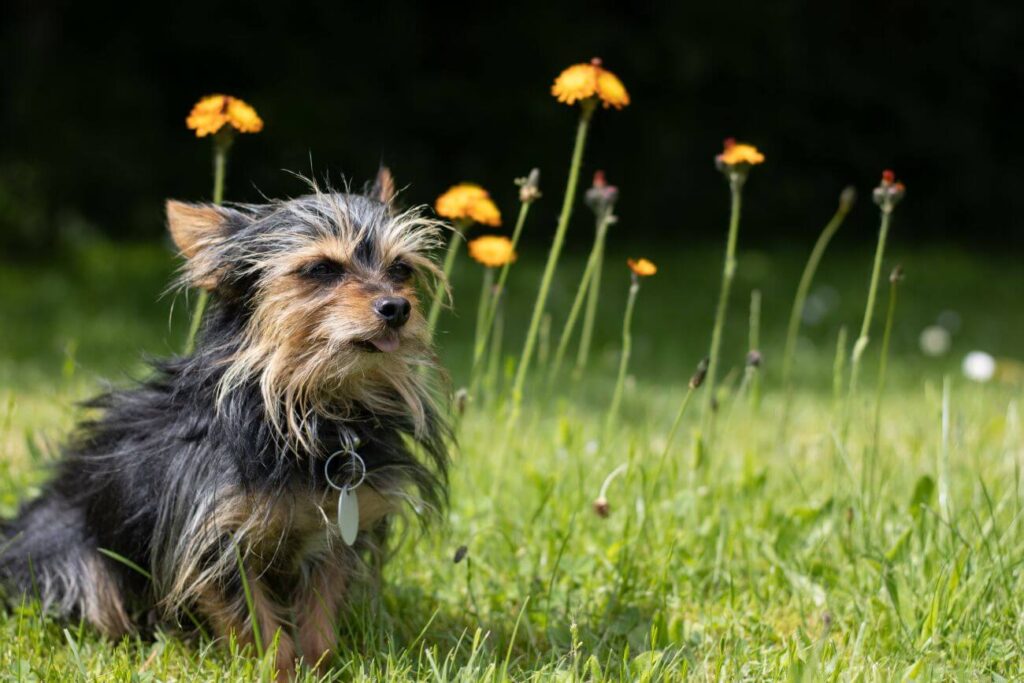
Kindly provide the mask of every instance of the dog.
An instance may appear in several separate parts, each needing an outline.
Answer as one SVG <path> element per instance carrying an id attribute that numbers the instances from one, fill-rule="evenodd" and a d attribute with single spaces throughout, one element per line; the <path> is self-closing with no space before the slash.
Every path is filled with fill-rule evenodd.
<path id="1" fill-rule="evenodd" d="M 336 646 L 339 614 L 356 581 L 375 585 L 397 515 L 411 508 L 424 521 L 443 508 L 447 499 L 447 470 L 452 439 L 446 411 L 447 383 L 436 361 L 417 293 L 447 286 L 431 255 L 440 244 L 442 225 L 418 209 L 397 211 L 392 175 L 384 168 L 368 192 L 319 191 L 295 199 L 229 207 L 167 201 L 169 234 L 185 259 L 178 284 L 206 290 L 211 300 L 191 354 L 154 363 L 152 376 L 132 388 L 107 393 L 85 404 L 98 416 L 78 424 L 41 495 L 0 526 L 0 583 L 9 600 L 37 596 L 45 609 L 65 619 L 83 619 L 108 637 L 116 639 L 158 619 L 185 625 L 184 614 L 217 636 L 268 648 L 276 637 L 278 673 L 294 671 L 297 661 L 323 668 Z"/>

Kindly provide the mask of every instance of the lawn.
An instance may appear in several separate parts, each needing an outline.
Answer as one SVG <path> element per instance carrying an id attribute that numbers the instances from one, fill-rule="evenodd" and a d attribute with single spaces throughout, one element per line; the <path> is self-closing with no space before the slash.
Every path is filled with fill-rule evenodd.
<path id="1" fill-rule="evenodd" d="M 1010 255 L 966 255 L 961 251 L 896 244 L 888 252 L 884 273 L 899 261 L 908 273 L 900 289 L 875 451 L 875 382 L 889 284 L 885 281 L 845 444 L 832 384 L 837 331 L 844 324 L 855 337 L 862 313 L 872 254 L 839 248 L 827 254 L 812 292 L 813 309 L 798 346 L 789 438 L 779 442 L 779 417 L 786 400 L 777 375 L 786 322 L 805 250 L 742 251 L 725 337 L 717 439 L 696 448 L 700 389 L 671 448 L 666 437 L 693 370 L 707 349 L 718 286 L 720 250 L 649 250 L 661 271 L 641 284 L 633 324 L 633 355 L 617 428 L 601 441 L 618 362 L 619 334 L 629 281 L 623 254 L 613 250 L 606 263 L 594 354 L 584 380 L 546 385 L 542 368 L 553 342 L 542 339 L 540 370 L 528 386 L 519 428 L 507 439 L 500 404 L 471 400 L 462 419 L 447 522 L 421 538 L 412 533 L 386 569 L 380 598 L 353 603 L 340 636 L 333 677 L 342 680 L 766 680 L 1020 679 L 1024 674 L 1024 547 L 1020 379 L 972 384 L 959 371 L 964 354 L 978 348 L 1001 358 L 1020 354 L 1024 331 L 1024 271 Z M 19 500 L 34 494 L 78 410 L 74 404 L 102 386 L 145 375 L 143 355 L 164 355 L 182 347 L 186 298 L 162 295 L 175 263 L 165 246 L 92 244 L 39 263 L 0 264 L 0 513 L 13 516 Z M 0 678 L 7 680 L 252 680 L 271 671 L 256 655 L 163 629 L 154 640 L 103 641 L 83 625 L 56 623 L 29 605 L 0 613 Z M 455 273 L 456 311 L 443 316 L 438 344 L 456 389 L 466 384 L 480 270 L 466 258 Z M 542 255 L 527 253 L 513 269 L 500 378 L 507 384 L 539 277 Z M 763 388 L 760 406 L 740 387 L 747 344 L 747 303 L 753 288 L 762 291 Z M 571 302 L 583 258 L 573 252 L 559 271 L 552 297 L 552 329 L 557 333 Z M 930 359 L 918 350 L 918 333 L 940 317 L 959 322 L 948 355 Z M 592 506 L 608 474 L 624 465 L 607 489 L 609 515 L 597 515 Z M 873 462 L 875 476 L 864 479 L 864 464 Z"/>

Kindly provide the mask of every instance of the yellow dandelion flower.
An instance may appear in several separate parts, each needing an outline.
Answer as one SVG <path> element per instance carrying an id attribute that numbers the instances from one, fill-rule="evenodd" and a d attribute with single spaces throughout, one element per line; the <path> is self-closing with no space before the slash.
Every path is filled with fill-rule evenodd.
<path id="1" fill-rule="evenodd" d="M 721 165 L 728 166 L 735 166 L 741 164 L 756 165 L 764 162 L 765 158 L 763 154 L 753 145 L 742 143 L 738 143 L 734 138 L 727 138 L 724 143 L 724 151 L 716 157 L 716 161 Z"/>
<path id="2" fill-rule="evenodd" d="M 655 264 L 646 258 L 641 258 L 637 260 L 630 258 L 627 261 L 627 265 L 634 274 L 641 277 L 647 277 L 656 274 L 657 268 Z"/>
<path id="3" fill-rule="evenodd" d="M 556 78 L 551 91 L 558 101 L 569 105 L 595 96 L 602 101 L 605 108 L 612 106 L 619 110 L 630 103 L 630 97 L 621 80 L 613 73 L 603 68 L 601 60 L 595 57 L 591 62 L 573 65 L 566 69 Z"/>
<path id="4" fill-rule="evenodd" d="M 504 236 L 486 235 L 470 241 L 468 245 L 470 256 L 484 266 L 492 268 L 503 266 L 516 260 L 517 255 L 513 248 L 511 240 Z"/>
<path id="5" fill-rule="evenodd" d="M 489 194 L 481 186 L 470 183 L 463 183 L 454 186 L 436 199 L 435 208 L 438 215 L 455 220 L 469 220 L 482 224 L 496 227 L 501 225 L 501 218 L 500 211 L 490 198 Z"/>
<path id="6" fill-rule="evenodd" d="M 256 133 L 261 131 L 263 127 L 263 121 L 249 104 L 242 100 L 231 96 L 218 94 L 205 97 L 195 104 L 186 121 L 187 127 L 195 132 L 197 137 L 203 137 L 219 132 L 226 124 L 243 133 Z"/>

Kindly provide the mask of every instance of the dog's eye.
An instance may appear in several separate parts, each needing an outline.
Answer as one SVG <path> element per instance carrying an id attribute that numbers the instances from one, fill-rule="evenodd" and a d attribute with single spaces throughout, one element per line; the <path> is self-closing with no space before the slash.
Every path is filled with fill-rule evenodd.
<path id="1" fill-rule="evenodd" d="M 393 280 L 397 282 L 404 282 L 410 279 L 413 274 L 413 269 L 406 263 L 399 261 L 391 265 L 388 270 L 388 276 Z"/>
<path id="2" fill-rule="evenodd" d="M 342 265 L 334 261 L 324 259 L 310 264 L 303 268 L 302 273 L 307 278 L 320 281 L 330 281 L 338 278 L 344 274 L 344 269 Z"/>

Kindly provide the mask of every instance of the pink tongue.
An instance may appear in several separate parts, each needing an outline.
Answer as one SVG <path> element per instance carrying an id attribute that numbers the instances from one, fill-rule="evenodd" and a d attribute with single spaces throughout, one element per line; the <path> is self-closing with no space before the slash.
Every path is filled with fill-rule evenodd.
<path id="1" fill-rule="evenodd" d="M 399 348 L 399 339 L 397 335 L 390 334 L 369 340 L 375 347 L 382 352 L 393 352 Z"/>

